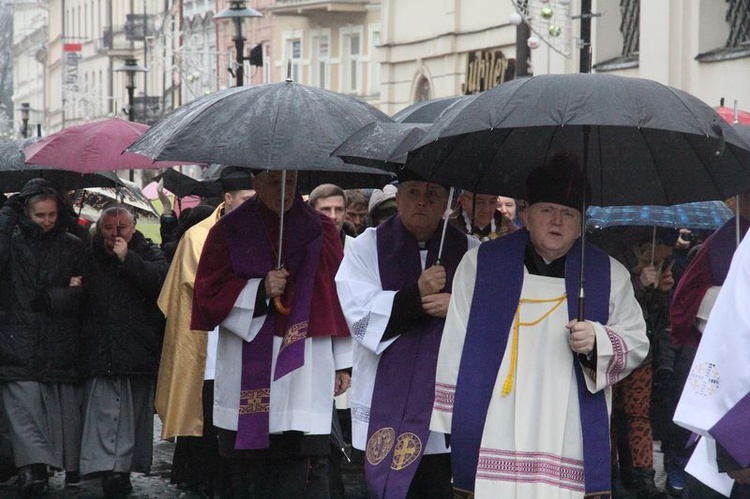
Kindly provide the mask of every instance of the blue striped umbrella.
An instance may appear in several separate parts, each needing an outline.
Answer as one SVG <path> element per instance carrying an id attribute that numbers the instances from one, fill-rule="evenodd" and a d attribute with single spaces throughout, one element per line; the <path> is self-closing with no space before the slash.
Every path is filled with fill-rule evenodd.
<path id="1" fill-rule="evenodd" d="M 587 226 L 591 229 L 598 229 L 616 226 L 646 226 L 676 228 L 715 230 L 734 215 L 723 201 L 707 201 L 665 206 L 656 205 L 634 206 L 627 206 L 589 207 L 587 211 Z"/>

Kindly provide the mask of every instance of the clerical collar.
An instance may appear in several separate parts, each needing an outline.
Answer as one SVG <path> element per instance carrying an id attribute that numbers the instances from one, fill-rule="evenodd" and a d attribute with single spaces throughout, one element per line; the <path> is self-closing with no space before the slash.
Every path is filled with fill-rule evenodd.
<path id="1" fill-rule="evenodd" d="M 539 255 L 533 246 L 533 244 L 529 241 L 526 246 L 525 250 L 524 261 L 526 268 L 531 274 L 559 278 L 565 278 L 565 267 L 566 255 L 559 258 L 548 263 Z"/>

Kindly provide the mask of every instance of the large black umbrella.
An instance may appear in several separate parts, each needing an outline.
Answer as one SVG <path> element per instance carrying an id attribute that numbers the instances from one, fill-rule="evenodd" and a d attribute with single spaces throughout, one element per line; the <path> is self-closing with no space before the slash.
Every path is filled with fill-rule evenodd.
<path id="1" fill-rule="evenodd" d="M 540 75 L 504 83 L 479 95 L 458 112 L 437 121 L 409 156 L 409 167 L 426 176 L 476 192 L 497 193 L 516 198 L 524 197 L 526 175 L 558 151 L 570 151 L 580 158 L 591 182 L 594 205 L 670 205 L 698 201 L 726 199 L 739 192 L 750 191 L 750 146 L 708 105 L 688 93 L 645 79 L 595 74 Z"/>
<path id="2" fill-rule="evenodd" d="M 43 178 L 61 190 L 70 190 L 87 187 L 114 187 L 120 184 L 120 179 L 112 172 L 106 172 L 86 174 L 82 174 L 75 172 L 52 169 L 44 166 L 24 164 L 25 158 L 23 148 L 37 140 L 37 138 L 30 138 L 26 139 L 13 140 L 0 144 L 0 192 L 18 192 L 30 180 L 34 178 Z"/>
<path id="3" fill-rule="evenodd" d="M 692 95 L 650 80 L 609 75 L 579 74 L 544 75 L 504 83 L 479 95 L 455 113 L 445 115 L 435 123 L 409 156 L 408 166 L 427 178 L 470 190 L 519 198 L 525 197 L 525 179 L 531 170 L 544 164 L 551 155 L 561 150 L 577 155 L 591 184 L 594 205 L 667 205 L 728 198 L 737 193 L 750 191 L 750 154 L 748 146 L 712 108 Z M 584 319 L 584 262 L 581 266 L 578 318 Z M 585 237 L 585 223 L 583 219 L 581 232 Z"/>
<path id="4" fill-rule="evenodd" d="M 352 133 L 369 123 L 391 119 L 375 108 L 350 96 L 288 81 L 253 86 L 235 87 L 219 91 L 199 98 L 179 108 L 160 121 L 129 147 L 128 151 L 146 155 L 157 160 L 170 159 L 208 163 L 215 163 L 261 169 L 296 170 L 335 170 L 357 171 L 371 173 L 370 169 L 356 165 L 346 165 L 338 158 L 330 157 L 330 153 Z"/>
<path id="5" fill-rule="evenodd" d="M 170 159 L 206 163 L 214 163 L 259 169 L 282 170 L 281 198 L 284 198 L 286 170 L 342 171 L 372 173 L 373 169 L 362 166 L 345 164 L 340 158 L 330 156 L 331 152 L 352 133 L 368 123 L 391 120 L 385 114 L 373 107 L 350 96 L 296 83 L 288 79 L 284 82 L 242 87 L 234 87 L 201 97 L 172 112 L 131 145 L 127 150 L 148 156 L 156 160 Z M 282 212 L 280 219 L 278 254 L 278 267 L 281 263 L 284 216 Z"/>

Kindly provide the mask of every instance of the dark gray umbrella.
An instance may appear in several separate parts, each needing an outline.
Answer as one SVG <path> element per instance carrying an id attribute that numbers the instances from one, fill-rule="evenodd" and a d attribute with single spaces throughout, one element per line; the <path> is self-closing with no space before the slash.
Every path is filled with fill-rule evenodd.
<path id="1" fill-rule="evenodd" d="M 199 98 L 179 108 L 160 121 L 127 149 L 157 159 L 172 158 L 176 160 L 239 166 L 260 169 L 357 171 L 371 173 L 371 169 L 357 165 L 346 165 L 338 158 L 329 156 L 331 152 L 352 133 L 369 123 L 377 121 L 392 121 L 386 115 L 373 107 L 352 97 L 318 88 L 287 81 L 260 85 L 228 88 Z"/>
<path id="2" fill-rule="evenodd" d="M 199 98 L 170 113 L 130 146 L 127 151 L 142 154 L 157 160 L 171 158 L 176 160 L 229 165 L 267 170 L 282 170 L 281 196 L 284 200 L 286 170 L 341 171 L 373 173 L 373 169 L 358 165 L 348 165 L 339 158 L 330 156 L 331 152 L 352 133 L 367 124 L 377 121 L 392 121 L 385 114 L 373 107 L 352 97 L 315 87 L 304 85 L 288 80 L 284 82 L 226 89 Z M 278 267 L 281 261 L 284 216 L 282 212 L 280 219 L 278 254 Z"/>
<path id="3" fill-rule="evenodd" d="M 409 150 L 415 146 L 424 135 L 429 127 L 427 123 L 401 123 L 373 122 L 356 131 L 334 150 L 331 154 L 340 158 L 347 163 L 357 164 L 396 172 L 406 161 Z"/>
<path id="4" fill-rule="evenodd" d="M 0 144 L 0 192 L 18 192 L 30 180 L 34 178 L 43 178 L 61 190 L 70 190 L 88 187 L 114 187 L 121 184 L 119 178 L 112 172 L 104 172 L 88 174 L 83 174 L 71 171 L 58 170 L 43 166 L 24 164 L 25 158 L 23 148 L 39 139 L 33 138 L 14 140 Z"/>
<path id="5" fill-rule="evenodd" d="M 525 197 L 525 177 L 533 169 L 543 164 L 555 151 L 571 151 L 580 158 L 591 182 L 594 205 L 669 205 L 699 201 L 727 199 L 736 193 L 750 191 L 750 146 L 709 106 L 690 94 L 649 80 L 609 75 L 580 74 L 544 75 L 504 83 L 479 95 L 458 112 L 436 122 L 409 156 L 409 167 L 426 176 L 476 192 L 497 193 L 516 198 Z"/>
<path id="6" fill-rule="evenodd" d="M 415 103 L 403 109 L 392 116 L 393 120 L 400 123 L 434 123 L 444 111 L 455 104 L 476 97 L 473 95 L 467 95 L 465 96 L 456 96 L 431 99 Z"/>

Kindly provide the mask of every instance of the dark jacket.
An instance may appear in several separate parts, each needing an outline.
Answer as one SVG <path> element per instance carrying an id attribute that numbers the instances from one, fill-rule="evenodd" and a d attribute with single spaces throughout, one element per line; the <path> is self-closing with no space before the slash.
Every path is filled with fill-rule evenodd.
<path id="1" fill-rule="evenodd" d="M 101 234 L 93 235 L 90 255 L 83 277 L 83 286 L 86 293 L 86 304 L 82 340 L 82 358 L 81 373 L 84 378 L 104 376 L 152 376 L 157 373 L 164 327 L 164 318 L 156 302 L 168 269 L 168 263 L 159 247 L 136 231 L 128 245 L 128 251 L 124 262 L 106 251 Z"/>
<path id="2" fill-rule="evenodd" d="M 78 315 L 83 292 L 81 286 L 70 286 L 70 277 L 82 275 L 85 247 L 81 240 L 66 231 L 63 217 L 59 218 L 56 226 L 46 233 L 26 217 L 21 208 L 21 200 L 37 192 L 21 191 L 22 198 L 12 199 L 0 209 L 0 286 L 2 290 L 0 298 L 0 379 L 12 381 L 31 381 L 49 382 L 74 381 L 78 379 L 80 325 Z"/>

